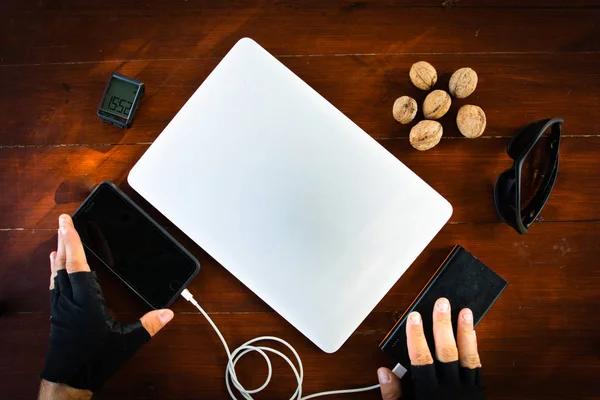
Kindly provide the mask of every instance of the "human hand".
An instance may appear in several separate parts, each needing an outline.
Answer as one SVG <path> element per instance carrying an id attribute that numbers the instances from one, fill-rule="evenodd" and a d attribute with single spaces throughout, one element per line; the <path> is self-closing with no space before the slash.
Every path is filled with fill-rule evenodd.
<path id="1" fill-rule="evenodd" d="M 433 312 L 433 329 L 435 345 L 435 364 L 426 340 L 421 315 L 417 312 L 413 312 L 408 316 L 406 326 L 407 344 L 411 365 L 411 372 L 414 392 L 416 400 L 461 400 L 465 399 L 476 400 L 483 399 L 483 389 L 481 385 L 481 364 L 477 349 L 476 335 L 473 326 L 473 316 L 471 310 L 465 308 L 458 314 L 457 341 L 455 340 L 451 320 L 451 309 L 448 300 L 442 297 L 436 301 Z M 392 371 L 386 368 L 379 368 L 378 375 L 383 400 L 395 400 L 400 398 L 401 390 L 400 381 Z"/>
<path id="2" fill-rule="evenodd" d="M 401 396 L 401 388 L 400 379 L 389 369 L 384 367 L 380 367 L 377 372 L 382 398 L 382 400 L 398 400 Z"/>
<path id="3" fill-rule="evenodd" d="M 477 348 L 476 334 L 473 328 L 473 314 L 468 308 L 462 309 L 458 317 L 456 341 L 453 332 L 451 317 L 451 307 L 449 301 L 445 298 L 439 298 L 434 305 L 433 316 L 433 330 L 435 346 L 435 363 L 426 340 L 421 315 L 417 312 L 412 312 L 408 317 L 406 327 L 408 350 L 411 363 L 411 375 L 416 400 L 479 400 L 483 399 L 483 391 L 481 373 L 481 364 Z"/>
<path id="4" fill-rule="evenodd" d="M 137 322 L 124 325 L 113 319 L 106 308 L 103 296 L 95 274 L 89 268 L 82 243 L 70 217 L 62 214 L 59 219 L 58 242 L 57 251 L 50 253 L 51 275 L 50 284 L 51 318 L 50 342 L 44 369 L 40 376 L 44 380 L 92 392 L 96 391 L 144 344 L 173 318 L 173 312 L 167 309 L 152 311 L 146 314 Z M 43 393 L 41 389 L 40 399 Z"/>

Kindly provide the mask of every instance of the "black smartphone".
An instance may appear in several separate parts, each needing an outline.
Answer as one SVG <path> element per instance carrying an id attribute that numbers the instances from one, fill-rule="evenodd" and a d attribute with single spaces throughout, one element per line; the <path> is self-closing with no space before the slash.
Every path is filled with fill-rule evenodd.
<path id="1" fill-rule="evenodd" d="M 96 257 L 151 307 L 155 309 L 168 307 L 180 294 L 199 271 L 199 262 L 181 245 L 116 186 L 111 182 L 105 181 L 98 185 L 73 215 L 73 221 L 88 254 Z"/>

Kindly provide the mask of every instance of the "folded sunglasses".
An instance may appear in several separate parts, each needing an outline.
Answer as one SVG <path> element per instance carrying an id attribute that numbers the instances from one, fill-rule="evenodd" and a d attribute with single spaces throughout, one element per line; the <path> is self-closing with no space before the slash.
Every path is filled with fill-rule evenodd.
<path id="1" fill-rule="evenodd" d="M 538 216 L 548 199 L 556 180 L 559 162 L 559 148 L 562 124 L 564 120 L 560 118 L 554 118 L 536 121 L 519 130 L 511 139 L 507 147 L 507 153 L 514 161 L 512 168 L 506 170 L 497 179 L 494 190 L 494 199 L 496 208 L 501 219 L 521 234 L 526 234 L 530 226 Z M 523 193 L 529 191 L 530 197 Z M 545 131 L 549 131 L 548 135 L 544 136 Z M 531 185 L 524 184 L 524 182 L 531 183 Z"/>

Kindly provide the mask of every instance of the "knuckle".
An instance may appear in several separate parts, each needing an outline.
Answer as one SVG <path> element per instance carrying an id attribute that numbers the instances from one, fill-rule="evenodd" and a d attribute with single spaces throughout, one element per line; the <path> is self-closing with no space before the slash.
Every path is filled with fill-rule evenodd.
<path id="1" fill-rule="evenodd" d="M 477 367 L 480 363 L 479 355 L 475 354 L 469 354 L 463 357 L 463 366 L 464 366 L 468 368 L 473 368 Z"/>
<path id="2" fill-rule="evenodd" d="M 441 316 L 436 321 L 439 327 L 445 329 L 450 328 L 451 330 L 452 326 L 452 323 L 449 317 L 445 316 Z"/>
<path id="3" fill-rule="evenodd" d="M 415 338 L 420 339 L 425 337 L 424 332 L 421 326 L 411 326 L 410 328 L 411 332 L 411 335 Z"/>
<path id="4" fill-rule="evenodd" d="M 89 267 L 86 262 L 82 262 L 79 260 L 74 260 L 68 259 L 65 261 L 65 265 L 64 265 L 66 269 L 71 270 L 80 271 L 88 269 Z"/>
<path id="5" fill-rule="evenodd" d="M 429 351 L 425 351 L 424 349 L 419 349 L 415 355 L 415 359 L 413 360 L 413 364 L 418 366 L 432 364 L 433 360 L 431 355 Z"/>
<path id="6" fill-rule="evenodd" d="M 442 359 L 443 362 L 457 360 L 458 358 L 458 351 L 456 347 L 450 345 L 446 345 L 441 348 L 441 350 L 440 355 Z"/>
<path id="7" fill-rule="evenodd" d="M 457 337 L 459 341 L 460 342 L 466 345 L 466 344 L 471 345 L 476 342 L 472 332 L 474 331 L 468 327 L 459 327 L 457 330 Z"/>
<path id="8" fill-rule="evenodd" d="M 142 324 L 151 336 L 153 336 L 159 331 L 160 327 L 156 320 L 155 322 L 153 319 L 145 318 L 146 319 L 142 320 Z"/>

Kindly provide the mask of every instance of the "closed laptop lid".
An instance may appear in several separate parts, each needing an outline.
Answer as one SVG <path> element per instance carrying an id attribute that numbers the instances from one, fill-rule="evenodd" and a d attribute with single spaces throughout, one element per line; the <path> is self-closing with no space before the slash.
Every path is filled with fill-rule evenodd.
<path id="1" fill-rule="evenodd" d="M 180 229 L 290 323 L 324 351 L 333 353 L 342 345 L 412 263 L 450 217 L 452 209 L 448 202 L 361 129 L 265 50 L 250 39 L 242 39 L 229 52 L 173 119 L 130 172 L 128 179 L 130 185 Z M 330 75 L 336 71 L 321 71 Z"/>

